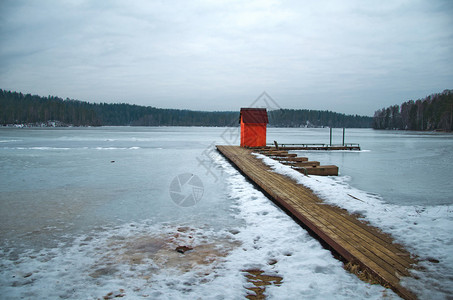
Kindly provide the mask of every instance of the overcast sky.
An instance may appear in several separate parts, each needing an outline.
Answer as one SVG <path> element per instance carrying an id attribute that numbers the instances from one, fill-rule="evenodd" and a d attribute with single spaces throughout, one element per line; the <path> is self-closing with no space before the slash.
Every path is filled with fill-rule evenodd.
<path id="1" fill-rule="evenodd" d="M 168 108 L 184 108 L 198 110 L 235 110 L 248 105 L 265 90 L 283 108 L 333 110 L 341 113 L 372 115 L 377 109 L 453 88 L 453 0 L 332 1 L 58 1 L 0 1 L 0 88 L 45 96 L 52 95 L 93 102 L 124 102 Z"/>

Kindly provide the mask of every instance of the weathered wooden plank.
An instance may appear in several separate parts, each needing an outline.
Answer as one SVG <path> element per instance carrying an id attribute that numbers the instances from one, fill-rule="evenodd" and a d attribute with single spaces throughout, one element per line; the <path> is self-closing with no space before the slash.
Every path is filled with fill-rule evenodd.
<path id="1" fill-rule="evenodd" d="M 304 174 L 310 175 L 329 176 L 338 176 L 338 167 L 333 165 L 320 166 L 318 165 L 307 165 L 309 166 L 301 167 L 297 167 L 293 168 Z"/>
<path id="2" fill-rule="evenodd" d="M 276 157 L 272 159 L 281 161 L 294 162 L 301 162 L 308 161 L 308 158 L 306 157 Z"/>
<path id="3" fill-rule="evenodd" d="M 320 162 L 318 161 L 304 161 L 302 162 L 298 162 L 295 164 L 293 165 L 296 167 L 305 167 L 320 166 Z"/>
<path id="4" fill-rule="evenodd" d="M 284 156 L 288 155 L 288 151 L 272 150 L 261 150 L 259 151 L 255 151 L 266 155 L 280 156 Z M 297 154 L 296 155 L 297 157 Z"/>
<path id="5" fill-rule="evenodd" d="M 410 254 L 400 246 L 393 243 L 392 239 L 375 228 L 361 222 L 340 208 L 330 206 L 325 204 L 308 189 L 284 176 L 273 172 L 269 172 L 270 168 L 252 154 L 250 150 L 232 146 L 218 146 L 219 151 L 225 155 L 242 173 L 248 177 L 274 200 L 310 229 L 320 238 L 347 260 L 360 264 L 388 285 L 403 298 L 414 299 L 414 294 L 400 285 L 399 276 L 410 276 L 408 269 L 417 262 L 411 258 Z"/>
<path id="6" fill-rule="evenodd" d="M 293 153 L 269 153 L 265 155 L 273 156 L 277 157 L 290 158 L 290 157 L 293 158 L 297 157 L 297 154 Z"/>
<path id="7" fill-rule="evenodd" d="M 358 146 L 283 146 L 279 146 L 279 149 L 282 150 L 326 150 L 324 151 L 331 150 L 360 150 L 362 149 Z"/>

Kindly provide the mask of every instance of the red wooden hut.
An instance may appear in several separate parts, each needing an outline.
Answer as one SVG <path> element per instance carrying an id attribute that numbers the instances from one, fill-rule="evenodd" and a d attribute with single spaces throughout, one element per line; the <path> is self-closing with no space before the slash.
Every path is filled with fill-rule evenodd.
<path id="1" fill-rule="evenodd" d="M 266 129 L 268 121 L 267 113 L 265 108 L 241 108 L 240 114 L 241 134 L 241 147 L 262 147 L 266 146 Z"/>

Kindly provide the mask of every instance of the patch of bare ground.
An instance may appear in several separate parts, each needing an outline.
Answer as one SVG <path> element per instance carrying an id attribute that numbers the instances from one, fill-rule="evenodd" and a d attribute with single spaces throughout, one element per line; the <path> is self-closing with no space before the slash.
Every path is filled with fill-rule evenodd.
<path id="1" fill-rule="evenodd" d="M 249 292 L 246 297 L 247 299 L 256 300 L 266 299 L 265 290 L 266 292 L 266 286 L 273 285 L 279 286 L 282 282 L 283 278 L 280 276 L 270 275 L 266 275 L 264 271 L 256 269 L 250 269 L 248 270 L 241 270 L 246 274 L 244 274 L 248 282 L 253 284 L 255 287 L 248 287 Z"/>

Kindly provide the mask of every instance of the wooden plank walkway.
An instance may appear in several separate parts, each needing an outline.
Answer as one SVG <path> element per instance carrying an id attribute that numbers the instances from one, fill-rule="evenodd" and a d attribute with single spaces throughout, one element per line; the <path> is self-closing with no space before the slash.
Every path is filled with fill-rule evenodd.
<path id="1" fill-rule="evenodd" d="M 252 150 L 234 146 L 217 146 L 218 150 L 245 175 L 295 218 L 301 222 L 345 259 L 349 262 L 358 265 L 372 274 L 385 286 L 389 287 L 404 299 L 417 299 L 414 294 L 400 285 L 400 277 L 410 276 L 408 269 L 413 268 L 416 262 L 406 250 L 394 243 L 392 239 L 378 229 L 364 223 L 342 209 L 325 204 L 307 188 L 297 183 L 288 177 L 274 172 L 269 172 L 270 168 L 252 154 Z"/>
<path id="2" fill-rule="evenodd" d="M 361 149 L 360 147 L 356 146 L 334 146 L 326 145 L 324 146 L 279 146 L 279 149 L 284 150 L 321 150 L 325 151 L 342 150 L 356 150 L 360 151 Z"/>
<path id="3" fill-rule="evenodd" d="M 349 144 L 341 145 L 319 144 L 278 144 L 280 150 L 323 150 L 327 151 L 334 150 L 356 150 L 360 151 L 361 149 L 359 144 Z M 268 147 L 275 149 L 274 145 L 272 144 L 268 144 Z"/>

